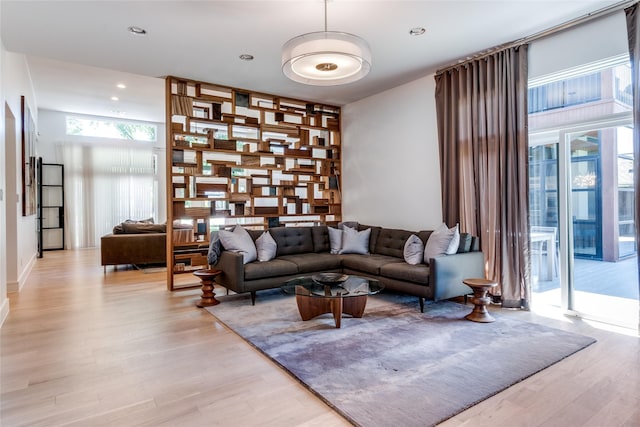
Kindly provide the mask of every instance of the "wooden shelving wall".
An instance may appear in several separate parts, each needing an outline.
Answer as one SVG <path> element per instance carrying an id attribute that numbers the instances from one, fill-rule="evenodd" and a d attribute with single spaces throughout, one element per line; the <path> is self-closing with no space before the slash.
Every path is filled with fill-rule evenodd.
<path id="1" fill-rule="evenodd" d="M 167 243 L 168 289 L 174 290 L 174 274 L 205 267 L 210 231 L 240 224 L 248 228 L 265 229 L 276 226 L 297 226 L 319 224 L 337 224 L 341 219 L 341 168 L 340 107 L 332 106 L 169 76 L 166 80 L 167 150 L 167 186 L 168 200 Z M 184 228 L 174 227 L 174 220 Z"/>

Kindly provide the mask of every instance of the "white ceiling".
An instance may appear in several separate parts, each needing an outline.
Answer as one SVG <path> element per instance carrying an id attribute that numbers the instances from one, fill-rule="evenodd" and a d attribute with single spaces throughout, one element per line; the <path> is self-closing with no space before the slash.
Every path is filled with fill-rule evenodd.
<path id="1" fill-rule="evenodd" d="M 257 1 L 62 1 L 0 0 L 1 35 L 5 50 L 26 54 L 39 107 L 62 111 L 164 122 L 164 76 L 171 75 L 325 103 L 343 105 L 432 73 L 437 69 L 480 51 L 539 32 L 615 3 L 620 0 L 504 0 L 498 1 L 466 0 L 426 1 L 374 0 L 328 0 L 328 29 L 356 34 L 368 41 L 372 51 L 372 71 L 363 80 L 342 86 L 324 87 L 307 86 L 288 80 L 281 71 L 281 47 L 288 39 L 304 33 L 324 30 L 323 0 Z M 126 30 L 133 25 L 147 29 L 147 36 L 135 36 Z M 426 27 L 426 34 L 418 37 L 408 35 L 412 27 Z M 241 61 L 238 56 L 244 53 L 255 55 L 253 62 Z M 116 89 L 118 82 L 126 83 L 127 89 Z M 119 96 L 119 101 L 112 101 L 110 96 Z"/>

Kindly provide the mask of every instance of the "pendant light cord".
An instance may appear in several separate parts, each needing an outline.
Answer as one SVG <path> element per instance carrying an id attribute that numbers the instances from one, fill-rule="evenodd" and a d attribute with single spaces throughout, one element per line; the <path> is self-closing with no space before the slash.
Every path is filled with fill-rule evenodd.
<path id="1" fill-rule="evenodd" d="M 327 1 L 329 0 L 325 0 L 324 3 L 324 31 L 327 32 Z"/>

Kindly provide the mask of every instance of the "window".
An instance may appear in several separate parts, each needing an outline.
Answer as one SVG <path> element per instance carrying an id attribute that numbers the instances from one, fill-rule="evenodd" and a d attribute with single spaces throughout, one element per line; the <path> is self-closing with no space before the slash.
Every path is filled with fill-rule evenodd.
<path id="1" fill-rule="evenodd" d="M 157 141 L 157 126 L 150 124 L 137 123 L 112 120 L 80 118 L 71 116 L 66 116 L 66 134 L 70 135 L 94 137 L 118 139 L 152 142 Z"/>
<path id="2" fill-rule="evenodd" d="M 596 101 L 601 99 L 601 73 L 598 72 L 587 75 L 559 81 L 553 82 L 541 86 L 529 88 L 528 96 L 528 110 L 530 114 L 575 105 Z"/>

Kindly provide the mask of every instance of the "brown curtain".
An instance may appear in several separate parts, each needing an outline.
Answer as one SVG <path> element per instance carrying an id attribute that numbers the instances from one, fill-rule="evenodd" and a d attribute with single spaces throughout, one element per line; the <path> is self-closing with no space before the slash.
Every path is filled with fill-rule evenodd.
<path id="1" fill-rule="evenodd" d="M 443 219 L 450 226 L 460 223 L 461 230 L 479 236 L 485 259 L 486 277 L 498 282 L 499 286 L 493 294 L 501 296 L 503 308 L 528 308 L 530 297 L 529 229 L 528 206 L 527 56 L 528 45 L 503 50 L 489 56 L 465 63 L 436 75 L 436 98 L 442 185 Z"/>
<path id="2" fill-rule="evenodd" d="M 639 17 L 638 2 L 632 6 L 625 9 L 629 48 L 630 60 L 631 64 L 633 103 L 633 121 L 634 125 L 633 136 L 634 160 L 634 190 L 636 195 L 635 200 L 636 243 L 640 248 L 640 145 L 640 40 L 640 19 Z M 639 267 L 640 265 L 640 251 L 637 252 Z M 640 268 L 637 274 L 640 281 Z M 640 330 L 640 321 L 638 327 Z"/>

